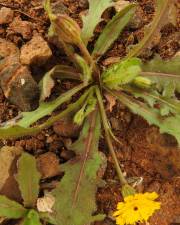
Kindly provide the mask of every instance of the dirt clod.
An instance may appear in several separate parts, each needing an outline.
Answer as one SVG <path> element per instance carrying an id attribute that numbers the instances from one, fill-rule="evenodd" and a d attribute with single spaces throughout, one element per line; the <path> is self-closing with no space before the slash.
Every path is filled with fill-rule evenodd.
<path id="1" fill-rule="evenodd" d="M 55 123 L 53 127 L 54 132 L 59 135 L 65 137 L 77 137 L 80 131 L 80 127 L 72 122 L 72 120 L 68 119 L 63 119 L 65 120 L 61 120 Z"/>
<path id="2" fill-rule="evenodd" d="M 28 40 L 29 39 L 32 37 L 32 23 L 27 21 L 23 21 L 20 17 L 15 17 L 15 18 L 11 24 L 9 26 L 7 30 L 7 32 L 8 36 L 14 34 L 21 34 L 23 38 Z"/>
<path id="3" fill-rule="evenodd" d="M 14 15 L 13 9 L 12 11 L 11 9 L 6 7 L 2 7 L 0 10 L 0 24 L 2 25 L 3 24 L 7 24 L 11 22 L 12 22 Z"/>
<path id="4" fill-rule="evenodd" d="M 21 48 L 21 52 L 20 59 L 21 63 L 26 65 L 35 64 L 36 62 L 36 65 L 42 65 L 46 63 L 46 62 L 52 55 L 51 49 L 49 47 L 47 43 L 41 36 L 37 35 L 35 35 L 32 39 L 31 41 L 30 41 Z"/>
<path id="5" fill-rule="evenodd" d="M 37 162 L 38 168 L 41 174 L 42 174 L 42 178 L 44 179 L 46 178 L 50 178 L 56 176 L 60 174 L 59 165 L 59 161 L 57 157 L 54 153 L 50 152 L 46 152 L 48 153 L 45 153 L 41 155 L 37 158 Z"/>

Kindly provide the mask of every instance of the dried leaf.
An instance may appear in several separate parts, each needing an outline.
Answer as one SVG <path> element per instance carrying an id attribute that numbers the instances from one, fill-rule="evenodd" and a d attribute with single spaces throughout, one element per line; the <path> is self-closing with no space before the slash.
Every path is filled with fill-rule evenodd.
<path id="1" fill-rule="evenodd" d="M 83 23 L 83 27 L 82 31 L 81 36 L 82 39 L 86 46 L 90 40 L 93 36 L 94 31 L 96 27 L 101 21 L 102 20 L 101 17 L 104 11 L 108 8 L 112 6 L 113 6 L 113 4 L 112 0 L 89 0 L 89 10 L 87 14 L 87 15 L 82 17 Z"/>
<path id="2" fill-rule="evenodd" d="M 45 196 L 41 198 L 38 198 L 37 203 L 37 208 L 39 212 L 47 212 L 51 213 L 53 212 L 52 209 L 55 202 L 55 199 L 53 195 L 49 193 L 45 193 Z"/>
<path id="3" fill-rule="evenodd" d="M 105 93 L 105 97 L 107 100 L 108 104 L 106 109 L 111 112 L 112 112 L 113 108 L 116 104 L 116 98 L 113 96 L 107 93 Z"/>
<path id="4" fill-rule="evenodd" d="M 95 45 L 95 47 L 92 54 L 93 58 L 98 59 L 109 49 L 114 42 L 119 36 L 122 31 L 128 23 L 133 16 L 135 11 L 135 4 L 130 4 L 125 8 L 114 16 L 111 21 L 107 24 L 105 28 L 102 32 L 97 41 Z"/>
<path id="5" fill-rule="evenodd" d="M 82 132 L 79 139 L 72 145 L 71 149 L 75 151 L 76 157 L 67 162 L 63 167 L 65 174 L 61 181 L 56 189 L 52 192 L 56 199 L 54 210 L 55 211 L 54 216 L 58 225 L 70 225 L 74 224 L 77 225 L 81 225 L 88 224 L 94 221 L 103 219 L 105 217 L 103 215 L 99 215 L 93 216 L 93 214 L 96 210 L 96 201 L 95 196 L 100 178 L 101 177 L 97 177 L 97 173 L 101 166 L 107 162 L 105 160 L 98 151 L 98 142 L 100 135 L 100 117 L 98 112 L 94 111 L 87 119 L 84 125 Z"/>
<path id="6" fill-rule="evenodd" d="M 117 2 L 116 0 L 114 7 L 117 12 L 119 12 L 129 5 L 130 4 L 131 4 L 129 1 L 119 0 Z"/>
<path id="7" fill-rule="evenodd" d="M 17 178 L 16 176 L 17 182 L 18 182 L 22 197 L 23 197 L 25 207 L 34 207 L 36 203 L 38 196 L 39 192 L 39 188 L 40 174 L 37 169 L 36 165 L 36 161 L 34 157 L 27 153 L 23 153 L 19 160 L 18 161 L 18 169 Z"/>
<path id="8" fill-rule="evenodd" d="M 41 91 L 40 100 L 40 101 L 44 101 L 46 98 L 50 96 L 52 88 L 54 87 L 55 83 L 52 77 L 52 75 L 54 72 L 54 68 L 52 69 L 46 73 L 41 81 L 40 80 L 39 86 Z"/>
<path id="9" fill-rule="evenodd" d="M 153 20 L 150 24 L 146 29 L 145 32 L 144 37 L 137 45 L 133 46 L 132 47 L 127 56 L 127 58 L 138 56 L 142 53 L 142 51 L 148 48 L 152 49 L 151 48 L 151 45 L 154 40 L 155 37 L 159 36 L 160 31 L 163 25 L 168 21 L 167 17 L 168 17 L 167 15 L 170 8 L 174 4 L 174 0 L 173 1 L 169 0 L 156 0 L 156 12 Z"/>
<path id="10" fill-rule="evenodd" d="M 26 210 L 23 206 L 16 202 L 11 200 L 4 196 L 0 195 L 0 217 L 5 217 L 11 219 L 17 219 L 21 218 L 25 216 L 27 212 L 27 208 Z"/>
<path id="11" fill-rule="evenodd" d="M 21 149 L 14 147 L 10 147 L 6 146 L 0 149 L 0 163 L 1 161 L 0 166 L 0 191 L 4 185 L 6 182 L 6 181 L 9 177 L 10 176 L 9 171 L 13 162 L 15 158 L 21 154 Z"/>

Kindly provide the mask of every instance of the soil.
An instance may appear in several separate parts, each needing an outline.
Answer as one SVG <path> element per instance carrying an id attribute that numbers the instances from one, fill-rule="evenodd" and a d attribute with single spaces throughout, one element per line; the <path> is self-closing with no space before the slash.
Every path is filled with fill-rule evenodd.
<path id="1" fill-rule="evenodd" d="M 162 206 L 160 210 L 152 217 L 149 223 L 151 225 L 171 225 L 180 224 L 180 153 L 177 148 L 177 143 L 170 135 L 161 135 L 156 127 L 150 126 L 141 118 L 132 114 L 121 104 L 117 103 L 113 108 L 112 112 L 107 112 L 114 132 L 117 138 L 121 139 L 122 145 L 114 143 L 119 161 L 127 178 L 135 185 L 139 191 L 155 191 L 159 193 Z M 49 153 L 56 157 L 49 161 L 45 158 L 44 178 L 41 184 L 42 190 L 53 188 L 62 175 L 53 170 L 58 168 L 57 163 L 63 163 L 74 156 L 72 152 L 67 150 L 70 143 L 76 139 L 67 133 L 66 137 L 61 136 L 64 130 L 59 133 L 52 127 L 32 137 L 21 138 L 14 140 L 0 140 L 0 147 L 5 145 L 14 146 L 21 146 L 24 150 L 29 152 L 40 158 L 42 165 L 44 156 Z M 24 21 L 31 23 L 31 32 L 25 36 L 20 32 L 10 30 L 10 25 L 0 25 L 0 38 L 9 40 L 16 44 L 19 48 L 26 44 L 32 38 L 32 34 L 41 34 L 47 41 L 47 32 L 49 25 L 49 21 L 43 9 L 42 0 L 0 0 L 0 7 L 6 7 L 14 10 L 14 18 L 20 17 Z M 98 190 L 97 196 L 98 212 L 105 213 L 107 216 L 105 220 L 101 222 L 96 222 L 95 225 L 111 225 L 115 224 L 111 216 L 115 208 L 118 201 L 123 200 L 120 191 L 120 186 L 112 160 L 104 140 L 102 137 L 99 148 L 106 154 L 108 161 L 108 166 L 104 178 L 107 184 Z M 154 14 L 154 5 L 152 0 L 137 0 L 140 6 L 139 13 L 140 22 L 133 24 L 125 30 L 121 36 L 101 60 L 101 65 L 107 65 L 112 61 L 124 56 L 129 45 L 134 44 L 142 37 L 143 27 L 150 22 Z M 178 19 L 177 27 L 171 24 L 167 24 L 161 31 L 161 36 L 159 42 L 153 48 L 150 53 L 143 55 L 143 59 L 146 59 L 157 53 L 166 59 L 175 55 L 179 49 L 179 42 L 177 34 L 180 24 Z M 64 10 L 81 24 L 80 14 L 86 10 L 88 6 L 87 0 L 55 0 L 56 6 L 56 10 L 62 10 L 62 2 L 64 5 Z M 65 55 L 52 44 L 51 45 L 53 56 L 45 66 L 32 66 L 31 71 L 35 80 L 39 80 L 39 75 L 41 75 L 58 62 L 66 60 Z M 16 116 L 19 110 L 16 106 L 12 105 L 4 96 L 0 89 L 0 122 L 4 122 Z M 63 82 L 61 90 L 56 86 L 52 95 L 57 96 L 61 92 L 65 91 L 71 88 L 74 84 L 67 82 Z M 95 37 L 100 33 L 104 24 L 97 27 Z M 107 20 L 111 12 L 110 12 L 103 14 Z M 49 170 L 52 176 L 48 176 Z"/>

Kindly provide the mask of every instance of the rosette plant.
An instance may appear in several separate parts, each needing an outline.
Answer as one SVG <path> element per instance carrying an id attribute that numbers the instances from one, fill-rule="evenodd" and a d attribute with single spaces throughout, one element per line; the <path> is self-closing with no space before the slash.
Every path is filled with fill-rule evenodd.
<path id="1" fill-rule="evenodd" d="M 179 73 L 179 57 L 176 57 L 165 63 L 158 55 L 150 61 L 145 63 L 138 57 L 145 49 L 149 47 L 153 36 L 160 28 L 163 24 L 165 12 L 169 10 L 170 1 L 166 0 L 156 0 L 156 11 L 153 20 L 145 31 L 143 39 L 136 45 L 130 49 L 125 58 L 107 68 L 103 68 L 99 62 L 101 58 L 118 38 L 123 30 L 134 16 L 136 9 L 136 4 L 129 4 L 120 11 L 116 13 L 106 25 L 92 48 L 92 40 L 96 26 L 100 23 L 103 12 L 108 8 L 113 7 L 115 3 L 111 0 L 89 0 L 89 9 L 87 13 L 83 18 L 83 28 L 81 29 L 77 23 L 67 15 L 63 14 L 55 15 L 51 9 L 50 0 L 46 0 L 45 5 L 45 9 L 49 17 L 51 24 L 49 31 L 49 38 L 53 39 L 57 45 L 63 47 L 64 51 L 72 65 L 57 65 L 47 72 L 40 83 L 41 91 L 40 105 L 35 111 L 22 113 L 21 118 L 16 121 L 11 121 L 0 128 L 0 138 L 14 138 L 29 135 L 33 135 L 50 126 L 55 122 L 66 117 L 73 118 L 73 122 L 83 127 L 79 138 L 76 142 L 72 144 L 71 148 L 76 154 L 75 158 L 69 161 L 62 167 L 65 173 L 58 187 L 52 192 L 56 199 L 54 210 L 54 216 L 57 224 L 70 225 L 83 225 L 103 218 L 103 216 L 93 214 L 96 210 L 95 195 L 99 182 L 98 170 L 105 164 L 105 160 L 102 155 L 98 150 L 98 143 L 101 131 L 101 123 L 104 130 L 104 135 L 115 165 L 118 176 L 122 185 L 126 185 L 127 182 L 122 173 L 114 150 L 112 140 L 120 142 L 114 135 L 107 117 L 104 105 L 104 98 L 105 94 L 111 95 L 127 107 L 134 113 L 142 117 L 150 124 L 158 126 L 161 133 L 167 133 L 175 137 L 179 145 L 180 142 L 180 104 L 176 94 L 180 92 Z M 49 102 L 44 100 L 49 96 L 53 85 L 53 77 L 57 77 L 61 80 L 65 79 L 78 82 L 78 85 L 64 93 L 54 100 Z M 53 111 L 64 103 L 68 102 L 75 94 L 81 92 L 80 97 L 74 102 L 67 105 L 65 110 L 49 117 L 45 122 L 33 124 L 43 117 L 51 115 Z"/>

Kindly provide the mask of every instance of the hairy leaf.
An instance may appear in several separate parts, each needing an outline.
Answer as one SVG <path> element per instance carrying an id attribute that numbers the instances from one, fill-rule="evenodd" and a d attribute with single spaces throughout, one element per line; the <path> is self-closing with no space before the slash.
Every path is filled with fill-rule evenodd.
<path id="1" fill-rule="evenodd" d="M 130 88 L 126 88 L 126 91 L 128 91 L 137 98 L 141 98 L 146 102 L 148 103 L 150 107 L 154 107 L 159 110 L 159 113 L 163 116 L 168 115 L 171 113 L 174 115 L 179 114 L 180 116 L 180 101 L 174 98 L 168 98 L 167 96 L 163 96 L 156 91 L 154 90 L 143 90 L 131 87 Z"/>
<path id="2" fill-rule="evenodd" d="M 52 101 L 48 102 L 42 102 L 36 110 L 31 112 L 23 112 L 23 118 L 16 124 L 18 125 L 26 128 L 28 127 L 35 122 L 45 116 L 49 115 L 59 106 L 63 103 L 69 100 L 70 98 L 84 87 L 84 84 L 81 84 L 76 87 L 66 92 L 61 95 L 56 99 Z"/>
<path id="3" fill-rule="evenodd" d="M 40 221 L 40 220 L 38 212 L 36 212 L 36 211 L 32 209 L 30 210 L 29 211 L 24 219 L 23 224 L 21 225 L 42 225 Z"/>
<path id="4" fill-rule="evenodd" d="M 92 80 L 92 70 L 87 63 L 84 58 L 79 55 L 76 54 L 75 56 L 78 63 L 82 71 L 82 79 L 86 86 L 88 83 L 88 82 Z"/>
<path id="5" fill-rule="evenodd" d="M 158 109 L 150 107 L 146 104 L 142 102 L 138 101 L 131 97 L 121 92 L 114 91 L 110 91 L 111 94 L 117 97 L 123 104 L 129 108 L 132 112 L 141 116 L 151 125 L 155 125 L 159 127 L 161 133 L 167 133 L 175 137 L 179 145 L 180 145 L 180 114 L 176 114 L 175 116 L 168 116 L 170 117 L 165 116 L 165 117 L 160 115 Z"/>
<path id="6" fill-rule="evenodd" d="M 80 108 L 91 90 L 91 88 L 89 88 L 89 90 L 84 93 L 79 99 L 79 100 L 74 103 L 69 105 L 67 109 L 54 116 L 52 116 L 43 123 L 34 127 L 31 127 L 25 128 L 17 124 L 8 124 L 2 127 L 0 127 L 0 139 L 15 138 L 24 136 L 28 135 L 32 135 L 37 133 L 41 131 L 43 129 L 47 128 L 53 124 L 55 122 L 65 117 L 72 112 L 76 112 Z"/>
<path id="7" fill-rule="evenodd" d="M 125 60 L 115 64 L 103 72 L 102 77 L 103 82 L 105 85 L 111 89 L 119 89 L 121 85 L 127 84 L 140 74 L 141 70 L 141 63 L 140 59 L 136 58 L 130 58 L 132 59 Z"/>
<path id="8" fill-rule="evenodd" d="M 80 225 L 89 224 L 94 221 L 102 219 L 105 216 L 101 215 L 92 216 L 92 215 L 96 210 L 96 201 L 95 196 L 100 179 L 97 174 L 99 170 L 106 162 L 98 151 L 98 143 L 100 135 L 100 118 L 99 114 L 96 109 L 87 119 L 84 125 L 82 132 L 79 139 L 72 145 L 71 149 L 75 151 L 76 157 L 69 161 L 61 167 L 64 170 L 65 174 L 58 186 L 53 192 L 56 199 L 54 210 L 55 210 L 55 217 L 58 225 L 73 225 L 71 224 Z"/>
<path id="9" fill-rule="evenodd" d="M 162 60 L 159 56 L 156 56 L 154 59 L 144 64 L 143 63 L 142 70 L 144 71 L 142 74 L 142 75 L 147 77 L 153 81 L 156 85 L 157 89 L 162 92 L 163 92 L 163 96 L 167 97 L 171 97 L 174 96 L 175 92 L 175 91 L 180 93 L 180 57 L 175 57 L 167 61 Z"/>
<path id="10" fill-rule="evenodd" d="M 121 11 L 116 14 L 112 19 L 106 26 L 99 37 L 95 45 L 95 47 L 92 54 L 93 58 L 98 59 L 104 54 L 119 36 L 122 31 L 124 28 L 128 23 L 134 14 L 135 10 L 135 4 L 131 4 L 129 5 Z"/>
<path id="11" fill-rule="evenodd" d="M 25 207 L 31 207 L 31 208 L 35 206 L 38 196 L 39 192 L 39 188 L 40 174 L 37 169 L 36 165 L 36 161 L 34 157 L 29 154 L 24 152 L 18 161 L 18 171 L 16 179 L 19 185 L 20 190 L 23 198 Z"/>
<path id="12" fill-rule="evenodd" d="M 133 48 L 129 51 L 127 58 L 129 58 L 140 55 L 142 51 L 143 50 L 144 50 L 147 48 L 151 48 L 151 46 L 150 46 L 154 39 L 159 33 L 161 28 L 167 21 L 167 15 L 170 5 L 173 4 L 171 0 L 156 0 L 156 12 L 153 20 L 147 28 L 146 28 L 145 32 L 144 37 L 137 45 L 131 47 Z"/>
<path id="13" fill-rule="evenodd" d="M 26 210 L 23 206 L 16 202 L 11 200 L 6 197 L 1 195 L 0 198 L 0 217 L 5 217 L 11 219 L 18 219 L 24 217 L 27 212 L 27 208 Z"/>
<path id="14" fill-rule="evenodd" d="M 82 108 L 75 114 L 74 118 L 74 122 L 79 125 L 81 125 L 86 117 L 93 111 L 94 111 L 96 106 L 97 100 L 94 96 L 94 90 L 92 90 L 92 91 L 87 98 L 87 99 Z"/>
<path id="15" fill-rule="evenodd" d="M 94 31 L 99 22 L 101 22 L 102 19 L 101 18 L 102 15 L 105 10 L 113 5 L 113 4 L 112 0 L 89 0 L 89 10 L 86 16 L 83 16 L 83 27 L 81 35 L 83 42 L 87 45 L 88 42 L 93 36 Z"/>

